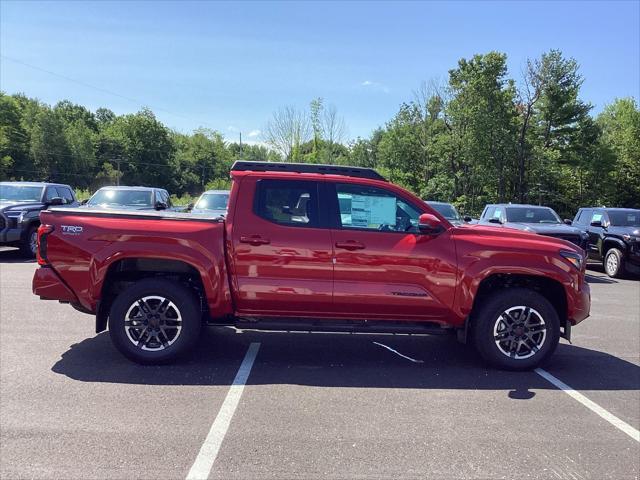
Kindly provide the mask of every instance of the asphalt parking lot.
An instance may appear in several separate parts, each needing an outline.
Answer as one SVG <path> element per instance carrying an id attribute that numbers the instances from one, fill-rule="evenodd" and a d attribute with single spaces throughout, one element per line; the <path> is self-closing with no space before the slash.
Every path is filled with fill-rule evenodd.
<path id="1" fill-rule="evenodd" d="M 406 336 L 263 333 L 208 329 L 194 354 L 183 362 L 167 367 L 144 367 L 129 362 L 114 350 L 105 331 L 95 336 L 93 318 L 58 303 L 41 301 L 31 294 L 31 280 L 36 263 L 22 261 L 12 249 L 0 249 L 0 478 L 155 478 L 178 479 L 210 470 L 209 479 L 301 478 L 485 478 L 618 479 L 640 477 L 640 441 L 635 437 L 640 427 L 640 280 L 610 280 L 598 268 L 588 270 L 593 295 L 592 316 L 573 330 L 573 346 L 563 341 L 551 363 L 540 372 L 512 373 L 488 369 L 471 350 L 447 336 Z M 245 389 L 231 386 L 242 364 L 246 375 Z M 563 391 L 541 375 L 547 372 L 574 390 Z M 255 360 L 246 364 L 251 344 Z M 210 450 L 217 441 L 217 457 Z"/>

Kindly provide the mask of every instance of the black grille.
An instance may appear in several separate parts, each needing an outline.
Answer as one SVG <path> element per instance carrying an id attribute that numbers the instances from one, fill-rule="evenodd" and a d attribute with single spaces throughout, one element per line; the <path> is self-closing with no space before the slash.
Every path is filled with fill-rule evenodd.
<path id="1" fill-rule="evenodd" d="M 583 245 L 582 238 L 578 235 L 568 235 L 564 234 L 566 235 L 547 235 L 555 238 L 559 238 L 570 242 L 582 248 L 586 248 L 586 245 Z"/>

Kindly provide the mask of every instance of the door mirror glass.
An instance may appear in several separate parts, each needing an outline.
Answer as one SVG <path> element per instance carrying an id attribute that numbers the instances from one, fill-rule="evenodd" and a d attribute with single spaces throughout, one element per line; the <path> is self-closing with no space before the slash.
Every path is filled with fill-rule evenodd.
<path id="1" fill-rule="evenodd" d="M 572 225 L 572 220 L 568 219 L 564 219 L 564 223 L 567 225 Z"/>
<path id="2" fill-rule="evenodd" d="M 443 230 L 443 226 L 441 220 L 433 214 L 424 213 L 419 216 L 418 228 L 420 232 L 426 234 L 434 234 L 439 232 Z"/>
<path id="3" fill-rule="evenodd" d="M 60 197 L 53 197 L 46 203 L 50 206 L 59 206 L 64 204 L 64 199 Z"/>
<path id="4" fill-rule="evenodd" d="M 601 220 L 596 220 L 598 221 L 593 221 L 589 224 L 593 227 L 601 227 L 603 226 Z"/>
<path id="5" fill-rule="evenodd" d="M 463 221 L 467 223 L 472 221 L 472 218 L 470 216 L 466 215 L 463 217 Z"/>
<path id="6" fill-rule="evenodd" d="M 491 218 L 488 220 L 490 223 L 501 224 L 502 224 L 501 220 L 498 218 L 493 217 L 495 218 Z"/>
<path id="7" fill-rule="evenodd" d="M 155 209 L 158 210 L 163 210 L 167 208 L 167 204 L 163 202 L 159 201 L 155 203 Z"/>

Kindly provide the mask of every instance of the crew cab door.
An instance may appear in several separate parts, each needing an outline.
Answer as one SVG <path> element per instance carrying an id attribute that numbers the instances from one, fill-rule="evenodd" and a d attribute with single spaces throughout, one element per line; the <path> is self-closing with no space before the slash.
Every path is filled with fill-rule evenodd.
<path id="1" fill-rule="evenodd" d="M 332 249 L 330 229 L 321 227 L 321 216 L 318 204 L 318 183 L 314 181 L 247 177 L 242 179 L 238 193 L 235 197 L 235 208 L 229 220 L 231 230 L 232 249 L 229 256 L 231 267 L 236 309 L 241 314 L 268 314 L 282 316 L 312 316 L 325 313 L 332 309 Z"/>
<path id="2" fill-rule="evenodd" d="M 605 211 L 601 209 L 594 209 L 589 222 L 588 230 L 589 240 L 589 252 L 592 257 L 596 259 L 601 259 L 602 253 L 602 244 L 605 228 L 608 224 L 608 219 Z M 601 222 L 601 226 L 591 226 L 592 222 Z"/>
<path id="3" fill-rule="evenodd" d="M 391 190 L 355 183 L 340 183 L 326 182 L 326 193 L 333 227 L 331 231 L 334 253 L 334 308 L 338 311 L 358 318 L 436 320 L 446 317 L 452 305 L 456 282 L 456 259 L 454 242 L 448 230 L 435 235 L 421 234 L 418 229 L 418 218 L 421 213 L 429 212 L 425 205 L 419 205 Z"/>

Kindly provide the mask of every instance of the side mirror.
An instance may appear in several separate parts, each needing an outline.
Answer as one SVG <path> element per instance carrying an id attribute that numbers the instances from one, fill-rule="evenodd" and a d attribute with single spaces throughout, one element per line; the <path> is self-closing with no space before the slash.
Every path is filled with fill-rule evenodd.
<path id="1" fill-rule="evenodd" d="M 564 219 L 564 223 L 567 225 L 572 225 L 572 220 L 568 219 Z"/>
<path id="2" fill-rule="evenodd" d="M 472 221 L 472 218 L 470 216 L 466 215 L 463 217 L 463 221 L 467 223 Z"/>
<path id="3" fill-rule="evenodd" d="M 194 206 L 194 203 L 189 203 L 186 208 L 186 211 L 190 211 L 193 210 Z"/>
<path id="4" fill-rule="evenodd" d="M 489 218 L 488 222 L 498 224 L 502 224 L 501 220 L 498 218 L 493 217 L 495 218 Z"/>
<path id="5" fill-rule="evenodd" d="M 88 203 L 89 199 L 85 199 L 81 201 L 80 204 L 82 205 L 86 205 Z"/>
<path id="6" fill-rule="evenodd" d="M 435 234 L 440 232 L 443 228 L 442 222 L 439 218 L 432 214 L 424 213 L 419 216 L 418 224 L 418 228 L 421 233 L 426 234 Z"/>
<path id="7" fill-rule="evenodd" d="M 600 221 L 594 221 L 590 223 L 590 226 L 595 227 L 603 227 L 602 222 Z"/>
<path id="8" fill-rule="evenodd" d="M 48 206 L 57 206 L 64 205 L 64 199 L 60 197 L 52 197 L 47 203 Z"/>
<path id="9" fill-rule="evenodd" d="M 155 209 L 158 210 L 162 210 L 167 209 L 167 204 L 163 202 L 159 201 L 158 200 L 155 204 Z"/>

